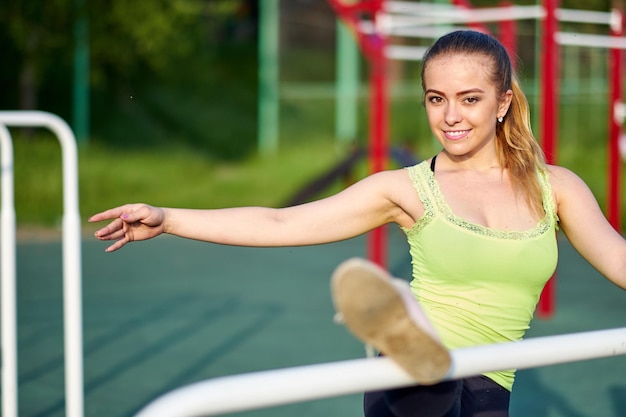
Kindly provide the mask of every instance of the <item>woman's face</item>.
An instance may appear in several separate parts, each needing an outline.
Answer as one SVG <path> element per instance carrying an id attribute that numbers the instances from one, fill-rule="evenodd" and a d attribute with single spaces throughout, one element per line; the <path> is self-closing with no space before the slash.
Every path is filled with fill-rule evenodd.
<path id="1" fill-rule="evenodd" d="M 495 143 L 497 118 L 505 116 L 513 93 L 509 90 L 500 101 L 496 85 L 489 79 L 491 59 L 481 54 L 464 54 L 462 55 L 448 55 L 432 58 L 426 66 L 423 78 L 425 93 L 424 102 L 431 130 L 450 156 L 464 158 L 471 157 L 478 154 L 495 155 Z"/>

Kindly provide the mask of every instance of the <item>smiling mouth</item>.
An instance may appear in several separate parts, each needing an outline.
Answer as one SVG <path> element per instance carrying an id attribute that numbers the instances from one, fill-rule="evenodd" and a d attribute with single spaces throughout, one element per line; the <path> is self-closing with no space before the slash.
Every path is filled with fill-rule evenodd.
<path id="1" fill-rule="evenodd" d="M 459 139 L 464 137 L 471 131 L 469 130 L 458 130 L 456 131 L 444 131 L 444 133 L 448 138 L 453 139 Z"/>

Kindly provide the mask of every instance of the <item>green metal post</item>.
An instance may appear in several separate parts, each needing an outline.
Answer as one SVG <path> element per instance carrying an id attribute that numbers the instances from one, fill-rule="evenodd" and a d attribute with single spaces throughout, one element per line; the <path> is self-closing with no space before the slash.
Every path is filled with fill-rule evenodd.
<path id="1" fill-rule="evenodd" d="M 88 30 L 88 17 L 87 19 L 85 0 L 75 0 L 74 4 L 76 13 L 76 17 L 74 29 L 74 71 L 73 94 L 73 127 L 75 135 L 79 144 L 87 144 L 89 135 L 90 94 L 89 87 L 89 53 Z"/>
<path id="2" fill-rule="evenodd" d="M 279 121 L 279 0 L 262 0 L 258 2 L 260 7 L 259 20 L 259 39 L 258 50 L 259 58 L 258 117 L 258 147 L 261 154 L 274 154 L 278 150 Z"/>
<path id="3" fill-rule="evenodd" d="M 359 71 L 359 51 L 356 41 L 350 31 L 343 22 L 337 19 L 337 32 L 336 91 L 336 137 L 340 143 L 350 143 L 356 141 L 357 131 L 358 109 Z"/>

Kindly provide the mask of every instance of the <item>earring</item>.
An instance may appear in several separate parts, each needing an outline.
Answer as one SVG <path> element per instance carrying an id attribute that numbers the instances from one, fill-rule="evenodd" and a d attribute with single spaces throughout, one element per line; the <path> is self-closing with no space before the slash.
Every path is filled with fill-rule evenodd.
<path id="1" fill-rule="evenodd" d="M 499 117 L 497 118 L 498 122 L 502 123 L 503 121 L 503 117 Z"/>

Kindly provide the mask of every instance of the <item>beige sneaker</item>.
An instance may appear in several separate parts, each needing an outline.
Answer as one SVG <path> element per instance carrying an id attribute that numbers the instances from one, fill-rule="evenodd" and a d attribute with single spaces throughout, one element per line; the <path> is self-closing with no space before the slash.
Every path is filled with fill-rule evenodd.
<path id="1" fill-rule="evenodd" d="M 414 298 L 406 281 L 392 277 L 383 269 L 371 262 L 358 258 L 352 258 L 339 265 L 334 271 L 331 282 L 331 288 L 335 307 L 340 319 L 356 337 L 375 348 L 396 362 L 420 384 L 433 384 L 441 381 L 447 374 L 451 365 L 451 358 L 449 352 L 441 343 L 434 329 L 426 317 L 419 304 Z"/>

